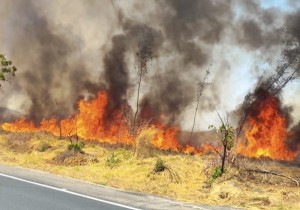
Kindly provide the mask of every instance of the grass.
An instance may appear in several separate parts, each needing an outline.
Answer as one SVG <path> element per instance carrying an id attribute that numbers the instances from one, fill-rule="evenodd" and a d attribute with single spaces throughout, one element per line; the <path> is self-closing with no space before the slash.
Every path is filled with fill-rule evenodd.
<path id="1" fill-rule="evenodd" d="M 205 171 L 206 166 L 211 159 L 218 158 L 214 155 L 200 156 L 196 156 L 176 154 L 167 154 L 156 152 L 154 157 L 140 159 L 135 157 L 133 151 L 121 148 L 115 150 L 102 147 L 98 144 L 86 142 L 83 149 L 84 153 L 79 156 L 74 156 L 67 162 L 58 162 L 53 160 L 66 151 L 70 142 L 66 140 L 61 140 L 46 134 L 40 133 L 34 134 L 27 141 L 18 140 L 18 144 L 14 144 L 14 140 L 12 134 L 4 134 L 0 135 L 0 163 L 19 166 L 46 171 L 52 173 L 83 180 L 103 185 L 111 186 L 130 191 L 149 193 L 172 198 L 181 201 L 192 203 L 203 203 L 213 205 L 227 205 L 252 209 L 292 209 L 300 205 L 300 188 L 276 185 L 276 186 L 251 180 L 251 177 L 245 181 L 237 179 L 238 171 L 228 170 L 220 177 L 213 182 L 210 187 L 204 187 L 207 179 L 211 179 L 212 174 L 207 175 Z M 161 166 L 160 162 L 166 165 L 179 176 L 181 182 L 173 182 L 167 169 L 149 176 L 156 166 Z M 39 151 L 43 143 L 48 147 L 43 152 Z M 77 161 L 76 158 L 81 158 L 85 160 L 84 162 Z M 17 150 L 23 147 L 27 149 L 25 150 Z M 280 167 L 273 164 L 272 167 Z M 300 170 L 296 168 L 296 170 L 297 174 Z M 75 162 L 71 161 L 75 158 Z M 160 160 L 158 164 L 156 160 Z"/>

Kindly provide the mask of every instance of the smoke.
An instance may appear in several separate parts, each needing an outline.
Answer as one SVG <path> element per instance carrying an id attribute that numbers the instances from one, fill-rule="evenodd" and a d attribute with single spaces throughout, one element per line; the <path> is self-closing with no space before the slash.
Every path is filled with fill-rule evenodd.
<path id="1" fill-rule="evenodd" d="M 182 78 L 177 73 L 176 75 L 171 72 L 166 72 L 162 75 L 156 75 L 155 80 L 157 85 L 145 96 L 142 104 L 142 108 L 146 104 L 149 110 L 150 106 L 151 112 L 151 118 L 158 119 L 160 118 L 160 114 L 164 113 L 164 124 L 178 124 L 179 117 L 186 107 L 192 102 L 195 97 L 193 93 L 188 90 L 193 90 L 194 86 L 193 84 L 189 84 Z"/>
<path id="2" fill-rule="evenodd" d="M 291 15 L 288 15 L 286 19 L 288 31 L 300 42 L 300 25 L 299 27 L 300 16 L 299 11 Z"/>
<path id="3" fill-rule="evenodd" d="M 235 26 L 237 40 L 239 44 L 243 45 L 252 50 L 260 49 L 264 52 L 267 52 L 280 45 L 280 41 L 284 35 L 284 30 L 283 26 L 284 24 L 282 19 L 277 18 L 278 14 L 282 14 L 279 10 L 274 8 L 262 9 L 259 5 L 258 1 L 240 1 L 236 2 L 242 11 L 246 11 L 246 15 L 241 17 Z"/>
<path id="4" fill-rule="evenodd" d="M 292 128 L 290 132 L 290 134 L 288 138 L 287 143 L 289 147 L 292 151 L 299 151 L 300 149 L 300 122 Z"/>
<path id="5" fill-rule="evenodd" d="M 128 74 L 126 66 L 125 58 L 126 46 L 125 47 L 126 40 L 124 35 L 118 35 L 113 37 L 112 42 L 112 48 L 106 55 L 104 59 L 105 67 L 105 71 L 104 75 L 105 79 L 108 83 L 109 94 L 110 98 L 110 104 L 113 110 L 120 108 L 120 106 L 125 99 L 128 86 Z"/>
<path id="6" fill-rule="evenodd" d="M 127 1 L 90 1 L 86 3 L 77 0 L 70 4 L 65 1 L 14 1 L 4 0 L 0 9 L 0 26 L 4 29 L 0 36 L 1 46 L 18 68 L 17 77 L 13 84 L 7 88 L 7 94 L 3 97 L 2 105 L 15 108 L 26 113 L 28 117 L 36 122 L 54 115 L 61 117 L 67 116 L 74 111 L 78 98 L 88 99 L 95 96 L 97 92 L 104 89 L 108 91 L 109 99 L 107 114 L 110 115 L 127 101 L 135 108 L 138 80 L 138 67 L 139 63 L 137 54 L 139 45 L 143 44 L 151 49 L 154 56 L 153 61 L 148 62 L 148 72 L 143 75 L 141 86 L 141 107 L 150 110 L 154 118 L 160 118 L 163 114 L 165 123 L 179 125 L 188 130 L 191 124 L 191 115 L 185 113 L 195 105 L 196 85 L 203 77 L 208 67 L 211 73 L 210 80 L 212 84 L 204 92 L 200 106 L 200 114 L 211 116 L 216 109 L 235 110 L 249 91 L 249 87 L 256 83 L 260 75 L 256 69 L 264 64 L 270 70 L 270 74 L 276 72 L 277 61 L 281 52 L 285 49 L 283 41 L 287 32 L 300 42 L 299 23 L 299 11 L 284 11 L 277 7 L 264 8 L 259 1 L 213 0 L 169 0 L 148 2 L 135 0 Z M 208 124 L 214 123 L 203 120 L 199 128 L 206 128 Z M 21 100 L 21 106 L 14 107 L 11 101 Z M 151 42 L 145 42 L 150 36 L 154 36 Z M 11 95 L 21 95 L 17 100 Z M 294 102 L 290 107 L 296 107 Z M 300 119 L 292 119 L 296 122 Z"/>
<path id="7" fill-rule="evenodd" d="M 102 84 L 91 81 L 89 70 L 85 66 L 84 58 L 75 52 L 80 52 L 80 40 L 75 35 L 71 34 L 62 33 L 58 31 L 53 23 L 42 14 L 40 14 L 38 8 L 32 2 L 16 1 L 15 4 L 8 4 L 10 9 L 9 13 L 17 14 L 18 18 L 14 16 L 9 23 L 14 25 L 15 31 L 8 31 L 10 34 L 11 55 L 18 65 L 19 71 L 16 80 L 16 87 L 26 94 L 29 100 L 23 101 L 24 105 L 30 104 L 27 114 L 28 118 L 38 123 L 44 117 L 49 117 L 55 115 L 62 117 L 68 116 L 73 110 L 73 105 L 78 97 L 86 91 L 95 94 Z"/>
<path id="8" fill-rule="evenodd" d="M 108 119 L 111 119 L 113 111 L 117 111 L 121 109 L 121 107 L 127 100 L 127 94 L 130 84 L 127 58 L 131 55 L 138 55 L 137 50 L 139 47 L 142 51 L 140 56 L 145 56 L 145 50 L 150 50 L 151 54 L 156 54 L 158 46 L 161 44 L 162 38 L 160 32 L 146 25 L 142 24 L 129 20 L 127 20 L 120 14 L 119 18 L 121 19 L 120 23 L 124 33 L 115 35 L 112 38 L 112 45 L 110 50 L 106 54 L 104 58 L 104 77 L 107 84 L 108 93 L 109 97 L 109 103 L 107 108 Z M 143 71 L 147 64 L 145 58 L 139 58 L 137 57 L 135 63 L 140 64 L 137 68 L 141 69 L 139 71 Z M 135 74 L 139 74 L 136 70 Z M 147 72 L 142 72 L 143 75 Z"/>

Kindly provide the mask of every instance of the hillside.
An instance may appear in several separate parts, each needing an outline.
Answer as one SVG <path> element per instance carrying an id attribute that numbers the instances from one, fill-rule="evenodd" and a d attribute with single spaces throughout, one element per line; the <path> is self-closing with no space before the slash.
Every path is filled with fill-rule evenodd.
<path id="1" fill-rule="evenodd" d="M 132 148 L 106 144 L 107 145 L 86 141 L 82 152 L 77 153 L 67 149 L 70 144 L 69 139 L 59 140 L 51 135 L 44 133 L 3 133 L 0 137 L 0 146 L 1 150 L 0 159 L 1 164 L 14 165 L 46 171 L 56 174 L 92 182 L 97 184 L 110 186 L 135 192 L 141 192 L 163 196 L 190 203 L 199 203 L 213 205 L 239 207 L 249 209 L 296 209 L 300 204 L 300 187 L 296 187 L 296 182 L 289 178 L 300 181 L 300 167 L 294 164 L 282 162 L 278 162 L 263 158 L 258 160 L 239 157 L 233 166 L 227 167 L 226 173 L 217 179 L 213 179 L 214 170 L 220 163 L 219 157 L 213 153 L 201 156 L 195 155 L 186 155 L 159 151 L 153 148 L 150 156 L 146 158 L 135 158 Z M 249 171 L 250 170 L 262 169 L 286 175 L 284 177 L 268 174 L 262 174 Z M 163 164 L 165 170 L 155 171 L 162 166 L 158 164 Z"/>

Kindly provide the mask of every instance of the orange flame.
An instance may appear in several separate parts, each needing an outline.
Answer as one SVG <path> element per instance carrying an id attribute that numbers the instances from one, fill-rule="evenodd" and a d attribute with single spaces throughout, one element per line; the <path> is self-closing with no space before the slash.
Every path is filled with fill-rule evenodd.
<path id="1" fill-rule="evenodd" d="M 16 132 L 32 132 L 45 131 L 57 136 L 61 136 L 68 137 L 76 135 L 84 140 L 94 140 L 111 144 L 136 145 L 136 137 L 131 136 L 125 120 L 121 112 L 116 111 L 113 115 L 114 120 L 107 125 L 105 112 L 108 104 L 108 94 L 104 91 L 100 91 L 95 99 L 89 102 L 82 100 L 78 101 L 78 111 L 71 116 L 60 121 L 53 117 L 47 120 L 44 118 L 38 127 L 34 123 L 23 118 L 18 120 L 13 123 L 6 123 L 2 124 L 2 128 L 7 131 Z M 286 141 L 289 134 L 286 127 L 286 120 L 280 112 L 278 101 L 273 97 L 269 96 L 261 102 L 257 115 L 249 117 L 246 123 L 246 128 L 248 128 L 245 133 L 246 141 L 247 145 L 240 143 L 237 148 L 238 153 L 245 156 L 258 158 L 263 157 L 267 157 L 277 160 L 293 160 L 297 156 L 297 152 L 290 151 L 286 145 Z M 200 147 L 194 147 L 190 145 L 181 145 L 177 137 L 179 130 L 177 127 L 166 127 L 161 123 L 162 119 L 150 125 L 145 131 L 153 133 L 151 141 L 152 145 L 159 149 L 187 154 L 196 154 L 201 155 L 214 151 L 210 144 L 204 144 Z"/>
<path id="2" fill-rule="evenodd" d="M 261 101 L 258 112 L 256 116 L 249 116 L 246 123 L 246 130 L 245 134 L 247 146 L 242 143 L 238 144 L 238 153 L 245 156 L 258 158 L 263 157 L 268 157 L 275 160 L 292 160 L 296 158 L 297 152 L 289 150 L 286 144 L 286 141 L 289 134 L 287 128 L 287 123 L 285 117 L 281 114 L 278 100 L 274 97 L 267 95 L 265 99 Z"/>
<path id="3" fill-rule="evenodd" d="M 136 139 L 130 135 L 128 128 L 121 112 L 117 112 L 113 113 L 114 119 L 107 127 L 105 120 L 105 113 L 108 102 L 108 94 L 104 91 L 100 91 L 95 99 L 89 102 L 80 100 L 78 104 L 79 107 L 78 112 L 66 119 L 61 120 L 60 125 L 58 120 L 54 117 L 50 118 L 49 120 L 43 119 L 39 126 L 35 126 L 33 122 L 22 119 L 18 120 L 13 123 L 5 123 L 1 126 L 4 130 L 14 132 L 32 132 L 45 131 L 57 136 L 61 135 L 65 137 L 68 137 L 76 135 L 84 140 L 94 140 L 111 144 L 116 144 L 135 145 Z M 167 128 L 160 123 L 157 122 L 149 126 L 150 131 L 152 129 L 155 134 L 150 142 L 158 149 L 179 152 L 199 154 L 202 154 L 208 151 L 207 146 L 197 149 L 191 146 L 182 147 L 178 140 L 177 135 L 179 128 L 173 127 L 169 127 Z"/>

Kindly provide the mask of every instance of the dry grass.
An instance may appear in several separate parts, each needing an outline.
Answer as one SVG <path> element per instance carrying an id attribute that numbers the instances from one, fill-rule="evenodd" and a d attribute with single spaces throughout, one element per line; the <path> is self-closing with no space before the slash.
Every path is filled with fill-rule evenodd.
<path id="1" fill-rule="evenodd" d="M 252 209 L 296 209 L 300 204 L 300 187 L 294 187 L 289 180 L 285 180 L 281 178 L 267 175 L 248 175 L 243 173 L 242 166 L 253 167 L 263 166 L 266 169 L 279 171 L 294 177 L 296 176 L 300 177 L 300 171 L 299 167 L 291 167 L 287 165 L 270 161 L 263 162 L 245 159 L 241 159 L 240 166 L 228 168 L 226 174 L 213 182 L 208 186 L 204 185 L 211 173 L 209 168 L 219 162 L 214 161 L 216 155 L 202 156 L 197 156 L 156 153 L 153 157 L 141 159 L 135 158 L 132 150 L 119 148 L 119 149 L 104 148 L 95 143 L 87 143 L 83 149 L 85 153 L 80 155 L 69 154 L 66 150 L 69 143 L 67 140 L 60 140 L 44 133 L 31 135 L 24 141 L 20 140 L 19 134 L 4 134 L 0 136 L 0 163 L 4 164 L 15 165 L 42 170 L 61 175 L 92 182 L 103 185 L 107 185 L 131 191 L 150 193 L 173 198 L 182 201 L 193 203 L 202 203 L 214 205 L 227 205 Z M 151 174 L 158 157 L 162 159 L 170 169 L 176 173 L 180 179 L 179 183 L 173 181 L 167 169 L 159 173 Z M 112 152 L 118 159 L 118 163 L 111 167 L 107 165 L 107 160 L 112 156 Z M 41 143 L 51 146 L 43 152 L 39 151 Z M 22 150 L 16 149 L 15 144 L 25 146 Z"/>

